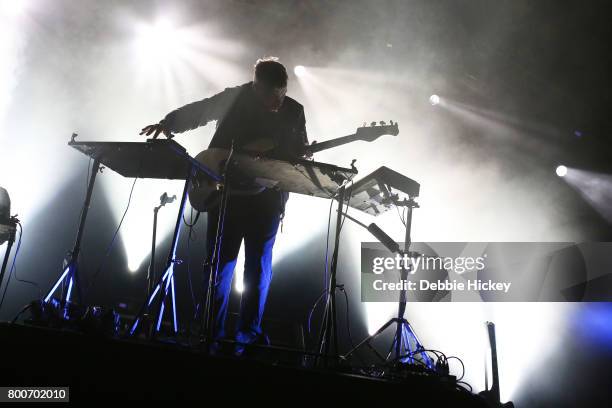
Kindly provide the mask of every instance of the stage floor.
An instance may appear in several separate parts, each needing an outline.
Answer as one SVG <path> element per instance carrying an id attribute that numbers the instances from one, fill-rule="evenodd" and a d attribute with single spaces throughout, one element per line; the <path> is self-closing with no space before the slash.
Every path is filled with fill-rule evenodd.
<path id="1" fill-rule="evenodd" d="M 428 375 L 412 374 L 401 380 L 392 381 L 362 376 L 339 369 L 305 368 L 299 367 L 299 359 L 286 354 L 276 359 L 263 355 L 245 358 L 210 356 L 189 346 L 148 341 L 109 339 L 63 330 L 1 323 L 0 336 L 3 348 L 0 386 L 70 386 L 70 402 L 102 402 L 172 400 L 202 402 L 221 399 L 229 404 L 239 401 L 258 402 L 285 402 L 291 405 L 308 400 L 323 403 L 330 401 L 344 402 L 353 401 L 401 402 L 415 406 L 485 406 L 479 397 L 458 389 L 447 380 Z M 296 363 L 289 363 L 293 357 Z"/>

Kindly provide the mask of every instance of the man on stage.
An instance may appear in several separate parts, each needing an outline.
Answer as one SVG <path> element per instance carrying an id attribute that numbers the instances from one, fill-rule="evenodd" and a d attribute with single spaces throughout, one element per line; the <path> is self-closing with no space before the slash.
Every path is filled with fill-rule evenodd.
<path id="1" fill-rule="evenodd" d="M 223 91 L 211 97 L 186 105 L 171 112 L 157 124 L 146 126 L 141 133 L 155 138 L 161 133 L 170 138 L 176 132 L 182 132 L 202 126 L 213 120 L 217 121 L 216 131 L 208 148 L 240 148 L 259 139 L 264 139 L 271 143 L 273 157 L 289 159 L 304 156 L 308 144 L 303 106 L 293 99 L 286 96 L 288 76 L 285 67 L 274 58 L 263 58 L 255 63 L 253 81 Z M 230 195 L 227 207 L 214 302 L 215 325 L 214 334 L 216 340 L 226 337 L 225 326 L 232 279 L 240 247 L 243 240 L 245 247 L 244 286 L 240 307 L 240 317 L 236 335 L 237 342 L 249 344 L 257 341 L 262 335 L 261 323 L 272 275 L 272 251 L 278 228 L 283 216 L 288 193 L 272 189 L 266 189 L 259 194 L 246 196 Z M 208 259 L 211 259 L 219 214 L 218 207 L 208 211 L 207 243 Z M 237 345 L 236 354 L 242 354 L 245 348 Z"/>

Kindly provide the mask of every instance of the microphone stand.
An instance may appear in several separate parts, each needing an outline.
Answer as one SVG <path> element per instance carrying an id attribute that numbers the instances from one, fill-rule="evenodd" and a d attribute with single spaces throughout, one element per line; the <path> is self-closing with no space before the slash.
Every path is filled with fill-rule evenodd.
<path id="1" fill-rule="evenodd" d="M 158 211 L 167 204 L 175 201 L 176 195 L 170 197 L 164 192 L 160 197 L 160 204 L 154 208 L 153 226 L 151 250 L 151 257 L 147 277 L 147 295 L 143 304 L 129 330 L 128 336 L 134 336 L 138 334 L 144 320 L 150 323 L 152 310 L 154 319 L 146 333 L 147 338 L 153 338 L 160 329 L 165 305 L 166 292 L 171 291 L 174 332 L 177 333 L 177 325 L 174 292 L 174 264 L 181 262 L 175 258 L 176 245 L 178 241 L 179 231 L 187 195 L 193 173 L 193 169 L 191 169 L 184 187 L 179 215 L 173 236 L 172 245 L 165 272 L 157 280 L 155 276 L 155 249 Z M 156 306 L 154 300 L 159 293 L 159 299 Z"/>
<path id="2" fill-rule="evenodd" d="M 433 362 L 424 349 L 409 321 L 404 318 L 407 302 L 406 289 L 404 288 L 400 293 L 397 316 L 391 319 L 384 324 L 373 334 L 369 336 L 357 345 L 342 357 L 344 361 L 364 345 L 368 345 L 383 362 L 388 362 L 392 354 L 394 355 L 393 362 L 414 363 L 414 355 L 420 354 L 424 364 L 429 368 L 433 368 Z M 398 206 L 406 207 L 407 213 L 405 225 L 405 233 L 404 250 L 400 249 L 399 245 L 373 222 L 368 226 L 345 213 L 343 215 L 347 218 L 370 231 L 390 252 L 402 255 L 407 254 L 411 256 L 421 256 L 417 253 L 410 252 L 411 236 L 412 210 L 419 207 L 412 197 L 400 201 L 396 197 L 392 197 L 393 203 Z M 377 337 L 395 323 L 395 332 L 392 344 L 385 358 L 371 346 L 370 342 Z M 406 280 L 412 265 L 407 268 L 402 268 L 400 275 L 401 280 Z"/>
<path id="3" fill-rule="evenodd" d="M 210 353 L 214 348 L 216 319 L 215 312 L 216 285 L 218 279 L 220 262 L 221 250 L 223 243 L 225 219 L 227 217 L 230 186 L 230 174 L 234 152 L 234 142 L 232 139 L 232 144 L 222 170 L 221 196 L 219 206 L 216 233 L 213 250 L 209 262 L 205 263 L 205 269 L 208 269 L 209 274 L 208 285 L 203 302 L 202 319 L 200 329 L 200 334 L 201 340 Z M 209 216 L 209 222 L 211 221 Z"/>
<path id="4" fill-rule="evenodd" d="M 176 195 L 169 197 L 165 191 L 160 197 L 160 204 L 154 208 L 153 213 L 153 225 L 152 234 L 151 253 L 150 262 L 147 275 L 147 280 L 148 284 L 147 289 L 147 298 L 149 298 L 152 292 L 154 286 L 155 280 L 155 257 L 156 239 L 156 235 L 158 215 L 159 210 L 164 206 L 175 201 Z"/>

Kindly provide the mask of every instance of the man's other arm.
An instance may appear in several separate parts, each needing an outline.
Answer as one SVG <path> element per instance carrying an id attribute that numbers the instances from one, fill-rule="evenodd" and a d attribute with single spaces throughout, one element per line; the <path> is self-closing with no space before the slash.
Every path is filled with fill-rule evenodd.
<path id="1" fill-rule="evenodd" d="M 168 137 L 173 137 L 172 133 L 181 133 L 205 125 L 211 121 L 222 119 L 237 98 L 242 88 L 242 87 L 227 88 L 223 91 L 210 97 L 186 105 L 170 112 L 157 124 L 147 126 L 143 128 L 141 134 L 148 136 L 154 133 L 154 139 L 162 132 Z"/>

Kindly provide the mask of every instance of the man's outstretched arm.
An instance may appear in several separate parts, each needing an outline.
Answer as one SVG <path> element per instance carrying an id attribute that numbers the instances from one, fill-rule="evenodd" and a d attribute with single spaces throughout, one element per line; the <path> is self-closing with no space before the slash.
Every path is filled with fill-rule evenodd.
<path id="1" fill-rule="evenodd" d="M 236 99 L 242 87 L 236 87 L 234 88 L 227 88 L 223 91 L 211 97 L 203 99 L 199 101 L 188 104 L 169 113 L 158 123 L 146 126 L 141 130 L 140 135 L 153 136 L 154 140 L 162 133 L 169 138 L 175 137 L 173 133 L 179 133 L 194 129 L 198 127 L 206 125 L 210 121 L 222 119 Z"/>

